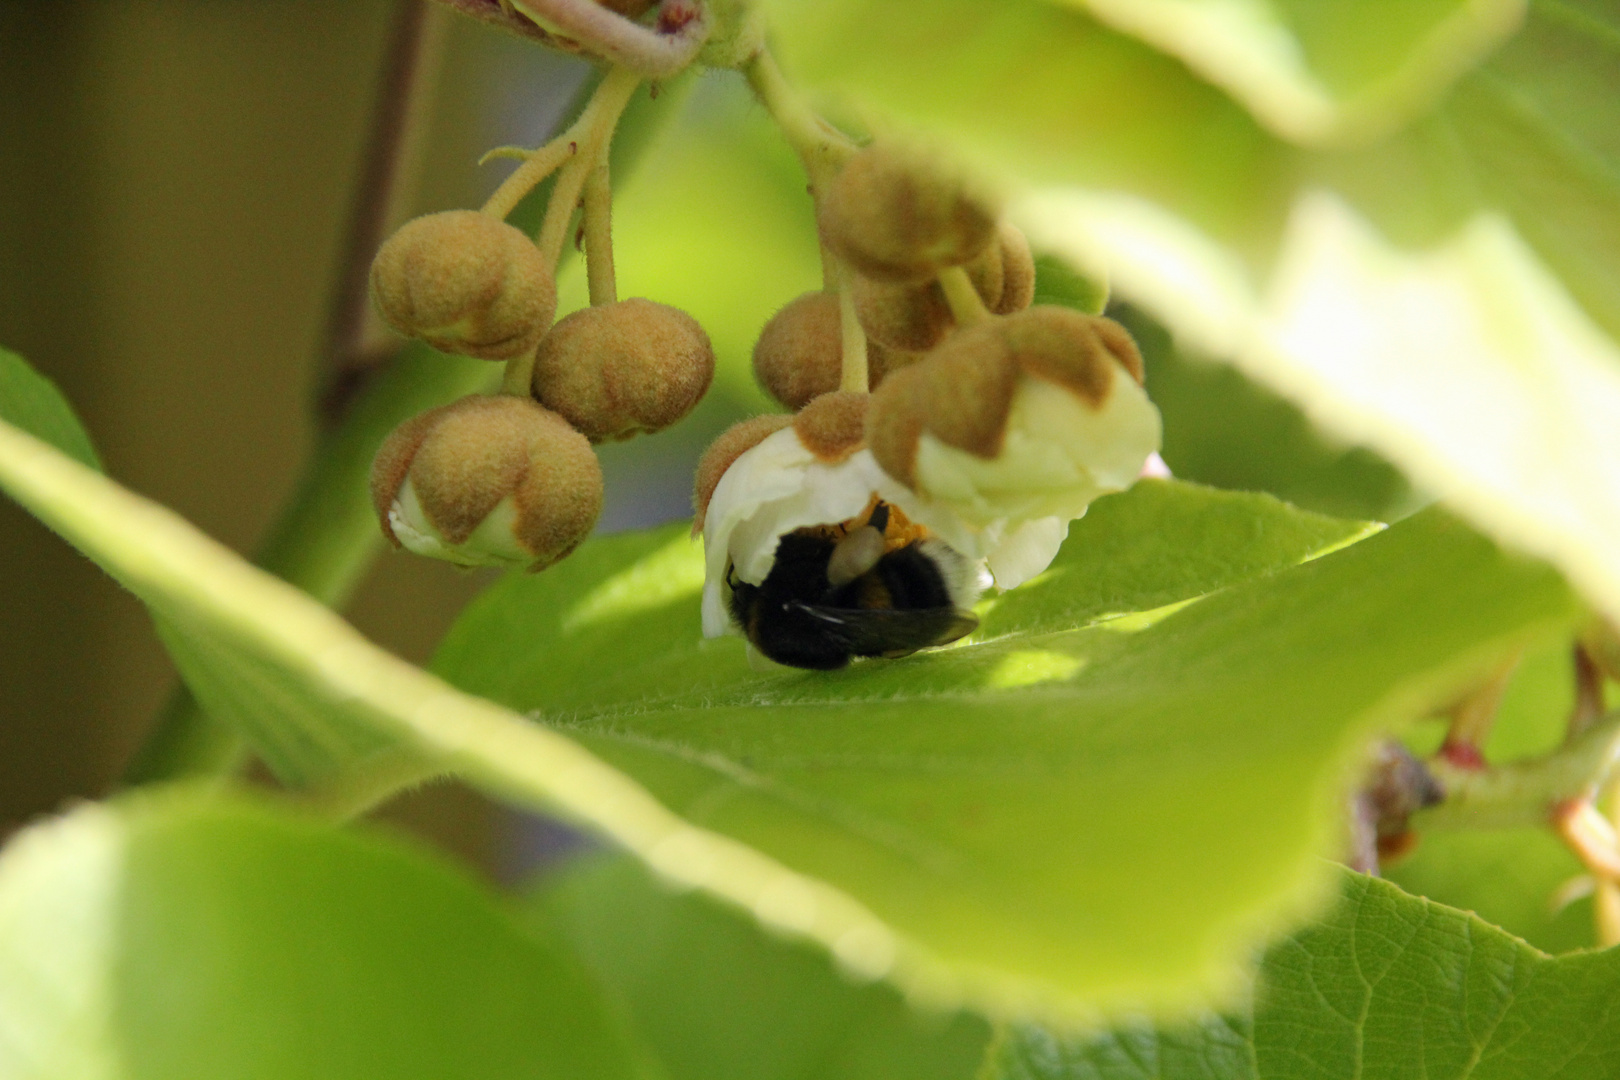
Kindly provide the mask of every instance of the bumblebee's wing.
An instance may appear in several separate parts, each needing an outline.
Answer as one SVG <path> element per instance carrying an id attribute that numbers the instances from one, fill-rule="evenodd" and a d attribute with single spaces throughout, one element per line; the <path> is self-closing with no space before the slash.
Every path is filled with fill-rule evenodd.
<path id="1" fill-rule="evenodd" d="M 922 648 L 941 645 L 955 641 L 976 629 L 979 620 L 970 613 L 950 606 L 912 609 L 835 608 L 793 601 L 788 604 L 816 623 L 829 640 L 851 654 L 865 656 L 904 655 Z"/>

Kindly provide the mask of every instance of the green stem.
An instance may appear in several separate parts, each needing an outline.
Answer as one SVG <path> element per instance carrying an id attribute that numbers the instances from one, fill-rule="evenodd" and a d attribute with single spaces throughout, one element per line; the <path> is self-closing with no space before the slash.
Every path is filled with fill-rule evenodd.
<path id="1" fill-rule="evenodd" d="M 853 273 L 846 266 L 842 271 L 839 291 L 841 342 L 841 367 L 840 390 L 861 393 L 870 392 L 870 378 L 866 335 L 856 312 L 851 284 Z"/>
<path id="2" fill-rule="evenodd" d="M 1543 757 L 1484 769 L 1462 768 L 1437 757 L 1425 763 L 1446 794 L 1443 803 L 1414 815 L 1412 825 L 1418 831 L 1502 828 L 1546 824 L 1557 807 L 1574 799 L 1589 799 L 1610 780 L 1620 762 L 1620 709 L 1609 714 L 1556 752 Z"/>
<path id="3" fill-rule="evenodd" d="M 949 267 L 940 271 L 938 278 L 957 326 L 964 328 L 988 321 L 992 316 L 979 295 L 965 269 L 961 267 Z"/>
<path id="4" fill-rule="evenodd" d="M 813 195 L 821 190 L 857 149 L 857 144 L 817 115 L 785 78 L 768 51 L 762 50 L 742 68 L 744 74 L 758 98 L 800 158 L 808 176 Z"/>
<path id="5" fill-rule="evenodd" d="M 627 68 L 613 68 L 602 81 L 577 126 L 583 128 L 577 153 L 560 172 L 551 194 L 545 218 L 536 242 L 548 265 L 556 266 L 560 260 L 565 240 L 589 172 L 608 151 L 617 122 L 641 80 L 640 76 Z"/>
<path id="6" fill-rule="evenodd" d="M 584 223 L 589 301 L 593 307 L 617 302 L 617 291 L 611 232 L 611 181 L 607 159 L 604 154 L 589 174 L 584 187 L 583 223 Z"/>

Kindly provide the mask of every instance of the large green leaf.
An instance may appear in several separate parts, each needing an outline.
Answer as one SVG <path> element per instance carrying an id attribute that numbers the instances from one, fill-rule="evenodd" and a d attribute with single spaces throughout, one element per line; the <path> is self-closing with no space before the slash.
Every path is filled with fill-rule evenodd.
<path id="1" fill-rule="evenodd" d="M 491 896 L 443 866 L 391 840 L 344 832 L 260 804 L 168 791 L 79 810 L 19 835 L 0 860 L 0 1074 L 11 1080 L 112 1076 L 132 1080 L 460 1077 L 607 1078 L 642 1075 L 636 1058 L 586 973 L 568 952 L 523 931 Z"/>
<path id="2" fill-rule="evenodd" d="M 977 1016 L 914 1011 L 893 988 L 880 984 L 857 985 L 841 975 L 822 952 L 763 934 L 748 918 L 690 893 L 678 895 L 658 886 L 646 870 L 628 859 L 591 855 L 559 870 L 537 895 L 535 909 L 542 930 L 557 935 L 585 961 L 602 986 L 619 999 L 636 1032 L 659 1061 L 668 1080 L 974 1080 L 986 1050 L 990 1026 Z"/>
<path id="3" fill-rule="evenodd" d="M 506 797 L 559 810 L 625 846 L 666 874 L 746 907 L 771 925 L 818 940 L 857 974 L 891 975 L 916 995 L 1070 1018 L 1095 1007 L 1167 1006 L 1235 984 L 1252 941 L 1278 930 L 1323 888 L 1321 856 L 1338 848 L 1343 787 L 1366 737 L 1418 714 L 1524 642 L 1568 629 L 1575 605 L 1554 573 L 1505 555 L 1450 519 L 1430 512 L 1298 568 L 1249 579 L 1177 610 L 1166 606 L 1052 633 L 1007 632 L 984 643 L 828 675 L 751 672 L 736 639 L 697 644 L 697 550 L 671 532 L 597 542 L 546 576 L 510 579 L 472 612 L 449 655 L 477 656 L 468 685 L 502 652 L 518 667 L 573 671 L 556 701 L 506 693 L 513 680 L 501 669 L 495 698 L 543 714 L 544 726 L 449 686 L 377 650 L 304 594 L 252 568 L 173 516 L 7 425 L 0 425 L 0 484 L 155 608 L 222 694 L 265 697 L 275 745 L 326 763 L 321 778 L 354 803 L 432 769 L 453 769 Z M 1162 600 L 1158 563 L 1119 595 Z M 1068 606 L 1041 602 L 1028 613 L 1034 626 Z M 1188 552 L 1204 542 L 1195 524 L 1184 539 Z M 1212 528 L 1208 541 L 1230 547 L 1231 534 Z"/>
<path id="4" fill-rule="evenodd" d="M 1526 0 L 1402 0 L 1398 3 L 1372 3 L 1356 0 L 1060 0 L 1092 11 L 1098 18 L 1183 60 L 1194 70 L 1235 96 L 1264 124 L 1284 137 L 1310 143 L 1364 139 L 1389 130 L 1430 103 L 1457 78 L 1518 26 Z"/>
<path id="5" fill-rule="evenodd" d="M 696 641 L 699 553 L 678 530 L 604 541 L 540 578 L 507 578 L 473 604 L 447 640 L 435 666 L 460 685 L 533 714 L 613 762 L 694 823 L 740 838 L 803 873 L 755 900 L 758 915 L 790 929 L 815 932 L 825 918 L 810 881 L 832 881 L 883 920 L 884 933 L 836 938 L 835 950 L 855 970 L 892 971 L 925 994 L 968 993 L 1003 1008 L 1039 986 L 1057 1002 L 1160 1005 L 1231 985 L 1243 939 L 1279 920 L 1323 883 L 1321 856 L 1337 849 L 1336 807 L 1361 737 L 1412 716 L 1509 640 L 1564 625 L 1571 603 L 1555 579 L 1503 555 L 1442 515 L 1427 514 L 1292 571 L 1280 568 L 1355 532 L 1262 498 L 1146 483 L 1081 520 L 1050 579 L 1013 593 L 986 612 L 986 641 L 938 653 L 829 674 L 750 671 L 739 640 Z M 675 845 L 654 863 L 682 880 L 702 883 L 709 873 L 699 849 Z M 1168 606 L 1235 581 L 1239 583 L 1176 612 Z"/>
<path id="6" fill-rule="evenodd" d="M 1333 434 L 1383 453 L 1418 482 L 1505 540 L 1549 558 L 1612 614 L 1620 610 L 1620 395 L 1620 275 L 1613 271 L 1620 229 L 1620 17 L 1606 0 L 1536 0 L 1520 33 L 1408 128 L 1362 150 L 1306 152 L 1268 136 L 1236 103 L 1157 52 L 1066 7 L 1030 0 L 777 0 L 771 5 L 788 65 L 812 83 L 955 141 L 966 153 L 1022 183 L 1055 185 L 1026 194 L 1012 211 L 1033 237 L 1105 277 L 1201 353 L 1228 360 L 1296 402 Z"/>
<path id="7" fill-rule="evenodd" d="M 1012 1029 L 1004 1040 L 990 1080 L 1280 1080 L 1359 1076 L 1437 1080 L 1520 1080 L 1555 1076 L 1563 1080 L 1605 1080 L 1620 1071 L 1620 949 L 1552 958 L 1461 911 L 1406 895 L 1390 884 L 1344 872 L 1341 900 L 1328 918 L 1269 950 L 1249 1008 L 1181 1027 L 1126 1026 L 1103 1034 L 1064 1039 L 1036 1029 Z"/>

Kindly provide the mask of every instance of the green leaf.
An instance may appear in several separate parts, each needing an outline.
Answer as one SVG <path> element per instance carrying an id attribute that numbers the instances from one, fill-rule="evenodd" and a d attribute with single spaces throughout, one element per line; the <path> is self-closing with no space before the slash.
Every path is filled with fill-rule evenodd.
<path id="1" fill-rule="evenodd" d="M 1397 4 L 1370 4 L 1362 0 L 1057 0 L 1088 9 L 1099 19 L 1185 61 L 1191 69 L 1235 96 L 1268 128 L 1284 137 L 1307 143 L 1363 140 L 1391 130 L 1433 102 L 1459 76 L 1515 31 L 1526 6 L 1525 0 L 1405 0 Z"/>
<path id="2" fill-rule="evenodd" d="M 523 670 L 576 662 L 570 637 L 618 630 L 573 671 L 576 693 L 564 708 L 543 699 L 504 699 L 542 714 L 545 726 L 461 692 L 379 651 L 306 595 L 250 567 L 176 518 L 7 425 L 0 425 L 0 484 L 154 607 L 234 694 L 276 693 L 281 746 L 307 747 L 340 801 L 354 806 L 434 769 L 450 769 L 509 799 L 553 808 L 620 844 L 675 880 L 710 891 L 786 931 L 816 940 L 861 977 L 889 976 L 928 1001 L 972 1001 L 998 1014 L 1039 1013 L 1071 1020 L 1099 1008 L 1168 1008 L 1237 983 L 1253 943 L 1286 928 L 1324 888 L 1321 856 L 1338 848 L 1344 783 L 1369 736 L 1423 713 L 1526 643 L 1570 631 L 1576 606 L 1555 573 L 1506 555 L 1446 516 L 1426 512 L 1343 550 L 1184 604 L 1050 634 L 1013 634 L 902 661 L 865 663 L 835 674 L 751 672 L 736 639 L 698 645 L 697 551 L 670 532 L 593 544 L 547 575 L 508 579 L 459 629 L 461 655 L 517 653 Z M 355 761 L 343 755 L 369 740 L 378 748 Z"/>
<path id="3" fill-rule="evenodd" d="M 87 433 L 69 404 L 54 383 L 37 372 L 21 357 L 0 347 L 0 419 L 43 440 L 86 466 L 100 470 L 101 464 Z"/>
<path id="4" fill-rule="evenodd" d="M 647 872 L 628 858 L 585 857 L 555 873 L 535 897 L 535 910 L 545 928 L 582 956 L 599 983 L 619 998 L 636 1031 L 654 1053 L 669 1080 L 974 1080 L 984 1055 L 990 1027 L 974 1015 L 914 1011 L 894 989 L 880 984 L 855 985 L 837 972 L 824 953 L 765 934 L 746 917 L 690 893 L 678 895 L 657 886 Z"/>
<path id="5" fill-rule="evenodd" d="M 180 791 L 78 809 L 18 836 L 0 861 L 0 1074 L 10 1078 L 115 1076 L 135 1080 L 272 1078 L 631 1077 L 641 1073 L 588 977 L 569 954 L 524 932 L 489 894 L 437 862 L 384 837 L 343 832 L 265 805 Z"/>
<path id="6" fill-rule="evenodd" d="M 845 963 L 941 989 L 961 979 L 975 996 L 1002 1010 L 1032 983 L 1059 1002 L 1161 1005 L 1228 984 L 1252 927 L 1273 928 L 1322 882 L 1318 856 L 1336 849 L 1334 811 L 1348 763 L 1365 734 L 1416 715 L 1439 690 L 1510 638 L 1564 625 L 1570 603 L 1559 584 L 1432 513 L 1291 571 L 1280 568 L 1355 534 L 1357 527 L 1287 510 L 1268 498 L 1145 483 L 1079 522 L 1051 580 L 1012 593 L 987 612 L 983 643 L 829 674 L 750 671 L 740 641 L 696 642 L 699 554 L 677 530 L 598 543 L 543 577 L 502 581 L 468 608 L 435 663 L 457 684 L 536 715 L 614 763 L 691 821 L 736 837 L 860 900 L 894 932 L 836 946 Z M 794 882 L 755 911 L 788 929 L 815 930 L 822 916 L 806 883 Z M 697 884 L 705 880 L 701 860 L 677 849 L 654 864 Z M 1230 584 L 1225 590 L 1176 612 L 1166 606 Z"/>
<path id="7" fill-rule="evenodd" d="M 1142 482 L 1120 496 L 1098 501 L 1086 516 L 1070 525 L 1070 537 L 1049 569 L 1034 580 L 1000 598 L 984 617 L 981 637 L 1016 632 L 1039 633 L 1083 627 L 1109 616 L 1149 611 L 1277 571 L 1370 535 L 1377 527 L 1303 512 L 1265 495 L 1220 492 L 1185 483 Z"/>
<path id="8" fill-rule="evenodd" d="M 1030 0 L 983 4 L 967 0 L 779 0 L 774 6 L 785 63 L 814 85 L 956 142 L 965 154 L 1023 184 L 1054 185 L 1026 193 L 1010 211 L 1037 245 L 1066 256 L 1154 315 L 1196 352 L 1236 363 L 1247 375 L 1292 399 L 1333 435 L 1383 454 L 1417 482 L 1510 544 L 1550 559 L 1612 616 L 1620 613 L 1620 401 L 1620 282 L 1612 258 L 1620 237 L 1620 17 L 1605 0 L 1537 0 L 1519 33 L 1407 129 L 1355 150 L 1307 152 L 1270 137 L 1234 102 L 1143 44 L 1066 8 Z"/>
<path id="9" fill-rule="evenodd" d="M 1461 911 L 1409 896 L 1383 882 L 1342 871 L 1341 900 L 1329 916 L 1268 951 L 1249 1008 L 1181 1027 L 1124 1026 L 1103 1034 L 1063 1038 L 1031 1027 L 1008 1032 L 989 1080 L 1288 1080 L 1330 1076 L 1423 1077 L 1429 1080 L 1518 1080 L 1529 1077 L 1604 1080 L 1620 1068 L 1620 1035 L 1614 988 L 1620 977 L 1620 949 L 1552 958 Z"/>

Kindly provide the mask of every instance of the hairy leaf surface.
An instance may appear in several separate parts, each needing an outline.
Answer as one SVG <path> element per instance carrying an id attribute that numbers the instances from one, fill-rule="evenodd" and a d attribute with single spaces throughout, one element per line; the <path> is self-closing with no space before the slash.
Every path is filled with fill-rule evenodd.
<path id="1" fill-rule="evenodd" d="M 1180 1027 L 1125 1026 L 1101 1035 L 1065 1039 L 1030 1028 L 1009 1031 L 989 1078 L 1000 1080 L 1278 1080 L 1349 1076 L 1435 1080 L 1519 1080 L 1528 1076 L 1602 1080 L 1620 1071 L 1620 999 L 1613 991 L 1620 974 L 1620 949 L 1552 958 L 1464 912 L 1404 894 L 1389 883 L 1341 871 L 1341 899 L 1328 917 L 1268 951 L 1249 1008 Z"/>

